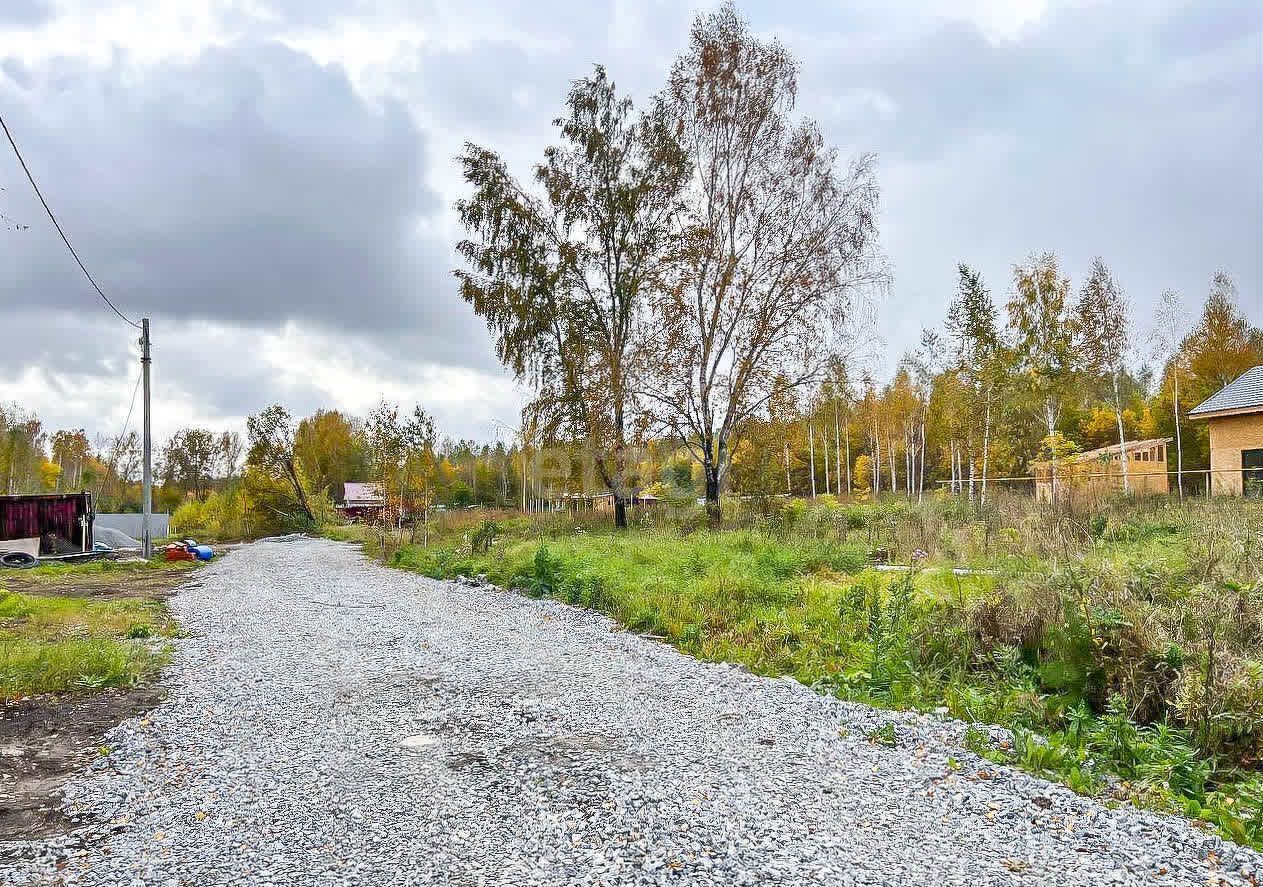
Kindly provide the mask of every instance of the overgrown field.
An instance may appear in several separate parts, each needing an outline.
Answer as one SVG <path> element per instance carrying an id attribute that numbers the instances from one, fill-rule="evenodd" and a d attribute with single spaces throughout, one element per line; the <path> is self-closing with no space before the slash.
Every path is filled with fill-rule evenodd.
<path id="1" fill-rule="evenodd" d="M 31 570 L 0 572 L 0 702 L 36 694 L 83 691 L 135 685 L 155 673 L 167 658 L 163 639 L 177 632 L 162 599 L 190 566 L 186 564 L 125 564 L 98 562 L 80 565 L 41 566 Z"/>
<path id="2" fill-rule="evenodd" d="M 738 514 L 741 528 L 712 533 L 642 515 L 640 529 L 617 535 L 599 519 L 472 512 L 445 515 L 427 528 L 428 545 L 408 544 L 386 553 L 389 563 L 436 577 L 484 574 L 499 584 L 601 610 L 632 630 L 657 635 L 696 657 L 742 663 L 762 675 L 792 675 L 827 692 L 881 706 L 946 711 L 964 720 L 1010 726 L 1018 737 L 1011 750 L 977 749 L 1063 781 L 1079 791 L 1207 820 L 1230 839 L 1263 848 L 1263 509 L 1241 501 L 1116 503 L 1090 514 L 1061 514 L 1013 498 L 980 513 L 960 501 L 842 505 L 824 498 L 815 504 L 770 505 L 763 514 Z M 876 555 L 909 569 L 879 569 L 870 564 Z M 367 537 L 349 527 L 343 538 Z"/>

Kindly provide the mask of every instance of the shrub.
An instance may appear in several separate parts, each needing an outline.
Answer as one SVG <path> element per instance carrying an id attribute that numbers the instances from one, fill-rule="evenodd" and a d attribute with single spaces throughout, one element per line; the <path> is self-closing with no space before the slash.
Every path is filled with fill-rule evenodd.
<path id="1" fill-rule="evenodd" d="M 471 536 L 471 548 L 474 553 L 484 553 L 489 551 L 500 529 L 498 524 L 493 520 L 483 520 Z"/>

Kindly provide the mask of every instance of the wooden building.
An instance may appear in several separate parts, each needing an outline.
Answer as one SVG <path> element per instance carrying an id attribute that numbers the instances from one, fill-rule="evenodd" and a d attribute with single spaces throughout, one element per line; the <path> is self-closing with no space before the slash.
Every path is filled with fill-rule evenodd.
<path id="1" fill-rule="evenodd" d="M 371 482 L 345 482 L 343 493 L 343 501 L 336 506 L 345 518 L 352 521 L 370 521 L 378 518 L 386 504 L 380 484 Z"/>
<path id="2" fill-rule="evenodd" d="M 1210 465 L 1210 489 L 1213 494 L 1256 497 L 1263 498 L 1263 364 L 1252 368 L 1189 412 L 1190 418 L 1207 421 L 1209 433 Z"/>
<path id="3" fill-rule="evenodd" d="M 1115 444 L 1067 457 L 1056 462 L 1036 462 L 1034 468 L 1036 497 L 1038 501 L 1077 505 L 1100 500 L 1124 491 L 1123 458 L 1127 460 L 1127 485 L 1132 495 L 1149 496 L 1169 493 L 1168 468 L 1167 464 L 1169 437 L 1127 442 L 1125 455 L 1121 445 Z"/>

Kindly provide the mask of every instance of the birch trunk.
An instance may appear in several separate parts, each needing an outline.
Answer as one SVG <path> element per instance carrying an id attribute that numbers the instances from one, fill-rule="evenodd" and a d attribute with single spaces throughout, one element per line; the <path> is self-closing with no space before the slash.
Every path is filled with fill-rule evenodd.
<path id="1" fill-rule="evenodd" d="M 826 493 L 831 492 L 830 468 L 829 445 L 826 425 L 826 430 L 822 435 L 824 469 L 824 484 Z"/>
<path id="2" fill-rule="evenodd" d="M 1182 499 L 1184 493 L 1182 479 L 1182 445 L 1179 415 L 1179 401 L 1178 368 L 1173 368 L 1173 402 L 1176 446 L 1177 450 L 1177 485 L 1179 498 Z M 1208 471 L 1207 483 L 1209 488 L 1211 476 Z"/>
<path id="3" fill-rule="evenodd" d="M 1122 469 L 1124 493 L 1129 495 L 1131 491 L 1130 484 L 1128 458 L 1123 420 L 1121 400 L 1118 377 L 1118 373 L 1116 370 L 1113 375 L 1113 387 L 1120 447 L 1120 462 Z"/>
<path id="4" fill-rule="evenodd" d="M 873 489 L 874 499 L 880 492 L 881 470 L 881 458 L 880 437 L 876 425 L 874 425 L 873 441 L 874 451 L 873 465 L 874 481 Z"/>
<path id="5" fill-rule="evenodd" d="M 991 391 L 989 387 L 985 403 L 984 417 L 983 440 L 982 469 L 980 500 L 980 506 L 985 507 L 987 498 L 989 447 L 991 424 Z"/>
<path id="6" fill-rule="evenodd" d="M 814 438 L 813 429 L 810 423 L 808 423 L 809 449 L 809 459 L 810 481 L 811 499 L 816 499 L 816 479 L 814 453 Z"/>
<path id="7" fill-rule="evenodd" d="M 920 425 L 919 464 L 918 479 L 918 502 L 923 501 L 925 473 L 926 439 L 926 418 L 924 409 L 921 414 Z"/>
<path id="8" fill-rule="evenodd" d="M 849 435 L 849 424 L 844 428 L 846 455 L 846 469 L 847 487 L 846 491 L 849 498 L 853 490 L 852 475 L 852 465 Z"/>
<path id="9" fill-rule="evenodd" d="M 792 495 L 792 488 L 790 472 L 790 454 L 788 441 L 784 441 L 784 464 L 786 488 L 786 495 Z"/>
<path id="10" fill-rule="evenodd" d="M 834 402 L 835 436 L 834 443 L 836 463 L 835 477 L 836 491 L 840 499 L 842 495 L 842 446 L 837 401 Z"/>

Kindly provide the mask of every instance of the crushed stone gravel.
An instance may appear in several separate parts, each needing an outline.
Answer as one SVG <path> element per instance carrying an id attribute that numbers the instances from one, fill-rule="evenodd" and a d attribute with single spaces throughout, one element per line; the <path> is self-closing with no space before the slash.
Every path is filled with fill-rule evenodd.
<path id="1" fill-rule="evenodd" d="M 64 807 L 85 825 L 56 840 L 4 847 L 0 884 L 133 885 L 548 885 L 945 885 L 1256 884 L 1263 858 L 1177 818 L 1097 804 L 1054 784 L 983 760 L 963 749 L 964 725 L 946 718 L 886 712 L 821 696 L 792 680 L 759 678 L 737 667 L 697 662 L 663 644 L 620 630 L 599 614 L 485 587 L 435 581 L 374 565 L 352 546 L 323 540 L 286 538 L 245 546 L 205 570 L 170 602 L 187 632 L 163 678 L 169 696 L 149 716 L 122 724 L 109 737 L 109 753 L 64 788 Z M 870 740 L 868 735 L 888 722 L 896 726 L 894 747 Z"/>

